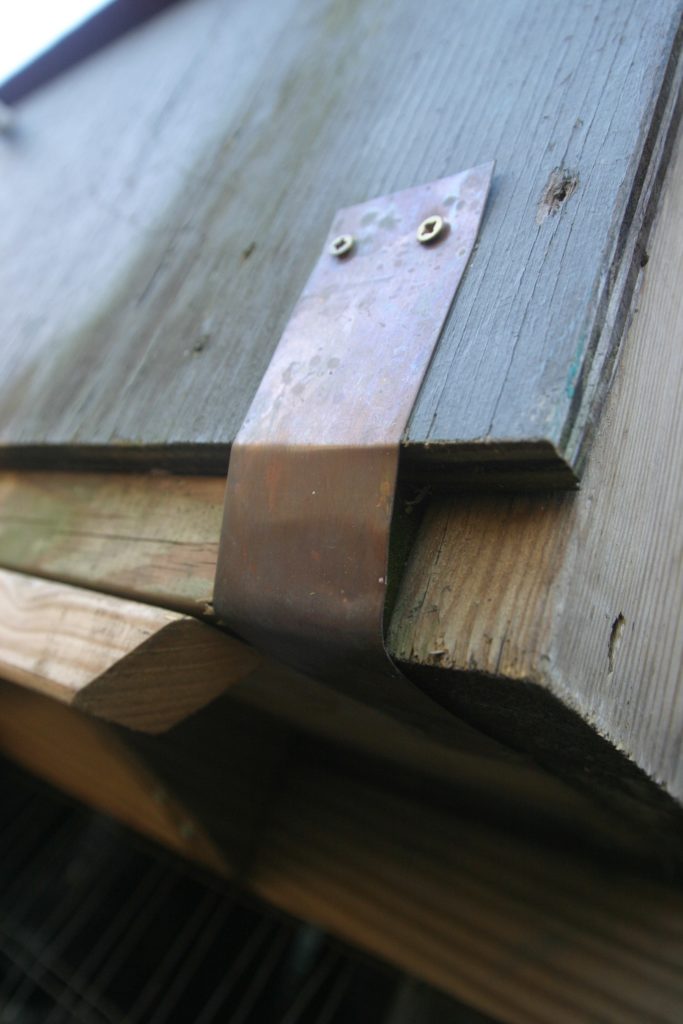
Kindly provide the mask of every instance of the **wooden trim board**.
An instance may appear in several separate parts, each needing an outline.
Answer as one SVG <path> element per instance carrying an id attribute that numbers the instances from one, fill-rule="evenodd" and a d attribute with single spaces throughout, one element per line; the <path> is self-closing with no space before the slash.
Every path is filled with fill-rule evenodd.
<path id="1" fill-rule="evenodd" d="M 0 472 L 0 564 L 6 567 L 197 615 L 210 613 L 223 508 L 224 478 L 127 473 L 13 472 Z"/>
<path id="2" fill-rule="evenodd" d="M 482 496 L 464 495 L 455 501 L 435 500 L 428 511 L 395 607 L 390 638 L 391 649 L 406 665 L 431 674 L 425 681 L 435 697 L 504 740 L 543 755 L 547 763 L 551 745 L 557 752 L 556 764 L 577 752 L 576 772 L 589 778 L 595 767 L 586 748 L 576 749 L 571 729 L 549 730 L 551 696 L 681 802 L 683 798 L 683 648 L 681 570 L 683 543 L 683 290 L 683 136 L 679 138 L 653 239 L 637 313 L 628 337 L 580 492 L 575 495 Z"/>
<path id="3" fill-rule="evenodd" d="M 336 745 L 340 743 L 432 780 L 434 784 L 467 790 L 470 800 L 478 793 L 521 816 L 543 813 L 551 823 L 570 819 L 577 831 L 601 847 L 623 844 L 647 857 L 651 853 L 647 843 L 641 845 L 630 824 L 596 811 L 570 789 L 538 769 L 523 756 L 509 751 L 434 705 L 432 730 L 425 732 L 265 659 L 239 641 L 196 619 L 172 611 L 0 569 L 0 676 L 22 687 L 103 719 L 146 733 L 164 732 L 222 694 L 230 691 L 241 704 L 276 716 L 278 720 Z M 228 729 L 238 713 L 233 708 L 225 720 Z M 221 745 L 215 733 L 210 742 Z M 210 757 L 207 743 L 202 756 Z"/>
<path id="4" fill-rule="evenodd" d="M 290 774 L 283 796 L 264 829 L 249 881 L 259 896 L 321 924 L 357 945 L 381 955 L 505 1024 L 584 1024 L 587 1020 L 615 1024 L 678 1024 L 683 1004 L 683 898 L 678 888 L 647 880 L 613 862 L 593 863 L 570 852 L 484 826 L 473 820 L 383 791 L 334 771 L 313 772 L 304 764 Z"/>
<path id="5" fill-rule="evenodd" d="M 0 682 L 0 749 L 4 755 L 91 807 L 110 815 L 129 827 L 214 871 L 224 873 L 228 870 L 225 856 L 190 813 L 114 732 L 104 724 L 71 708 L 23 688 Z"/>
<path id="6" fill-rule="evenodd" d="M 150 733 L 164 730 L 196 710 L 252 671 L 260 659 L 256 652 L 205 623 L 179 613 L 0 569 L 0 676 L 97 716 Z"/>
<path id="7" fill-rule="evenodd" d="M 255 772 L 265 748 L 245 745 L 243 724 L 227 725 L 219 759 L 213 746 L 214 786 L 201 785 L 202 805 L 178 795 L 151 766 L 108 728 L 58 704 L 14 688 L 0 686 L 0 749 L 78 796 L 225 876 L 232 876 L 280 909 L 306 918 L 359 947 L 384 958 L 505 1024 L 583 1024 L 587 1021 L 616 1024 L 678 1024 L 683 1003 L 683 897 L 679 887 L 647 876 L 615 860 L 586 859 L 565 837 L 554 843 L 478 822 L 466 808 L 435 806 L 427 789 L 418 796 L 397 793 L 374 781 L 365 761 L 354 775 L 352 761 L 331 764 L 299 744 Z M 145 753 L 161 745 L 174 752 L 173 736 L 144 738 Z M 186 779 L 199 759 L 200 750 L 190 747 L 180 769 Z M 241 771 L 230 770 L 232 741 L 237 742 Z M 242 859 L 234 860 L 234 833 L 243 834 Z M 273 735 L 267 749 L 279 747 Z"/>

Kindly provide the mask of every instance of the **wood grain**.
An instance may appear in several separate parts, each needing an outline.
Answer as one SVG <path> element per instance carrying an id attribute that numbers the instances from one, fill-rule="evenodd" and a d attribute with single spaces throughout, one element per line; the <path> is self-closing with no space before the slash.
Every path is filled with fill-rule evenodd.
<path id="1" fill-rule="evenodd" d="M 649 877 L 620 862 L 613 850 L 609 859 L 588 858 L 561 832 L 550 843 L 513 820 L 510 827 L 478 821 L 471 807 L 436 803 L 429 789 L 399 792 L 378 781 L 369 762 L 348 755 L 332 762 L 271 724 L 246 718 L 237 705 L 220 722 L 224 743 L 203 745 L 208 711 L 164 737 L 138 737 L 132 745 L 108 726 L 18 687 L 0 686 L 0 750 L 74 795 L 224 876 L 236 876 L 259 896 L 418 976 L 505 1024 L 603 1022 L 677 1024 L 683 1002 L 683 899 L 679 886 Z"/>
<path id="2" fill-rule="evenodd" d="M 316 922 L 357 945 L 382 956 L 506 1024 L 583 1024 L 587 1021 L 640 1024 L 644 1021 L 677 1024 L 683 1004 L 683 962 L 682 897 L 679 889 L 645 879 L 613 862 L 588 862 L 566 848 L 560 850 L 480 824 L 454 813 L 402 798 L 329 770 L 313 772 L 305 764 L 291 773 L 282 798 L 265 828 L 249 881 L 260 896 Z"/>
<path id="3" fill-rule="evenodd" d="M 477 819 L 473 805 L 434 801 L 434 791 L 403 778 L 377 780 L 377 766 L 347 750 L 335 761 L 266 718 L 260 721 L 234 703 L 218 719 L 207 710 L 161 738 L 122 733 L 19 687 L 0 686 L 0 749 L 70 793 L 221 874 L 231 876 L 283 910 L 305 918 L 424 979 L 506 1024 L 604 1022 L 673 1024 L 679 1020 L 683 996 L 683 899 L 679 887 L 634 870 L 613 849 L 609 859 L 587 858 L 573 842 L 568 827 L 549 838 L 513 816 L 505 827 L 498 808 L 494 825 Z M 207 735 L 222 735 L 222 743 L 206 742 Z"/>
<path id="4" fill-rule="evenodd" d="M 90 806 L 114 817 L 129 827 L 214 871 L 225 872 L 227 868 L 226 855 L 216 845 L 193 817 L 145 766 L 143 762 L 107 727 L 71 708 L 20 687 L 0 682 L 0 751 L 30 771 Z"/>
<path id="5" fill-rule="evenodd" d="M 225 835 L 229 846 L 233 846 L 235 823 L 216 809 L 215 778 L 231 779 L 236 770 L 240 780 L 283 750 L 285 732 L 291 739 L 291 752 L 307 756 L 314 774 L 333 763 L 357 779 L 382 784 L 396 794 L 402 794 L 490 822 L 496 826 L 535 833 L 552 843 L 567 844 L 620 861 L 644 865 L 669 874 L 683 870 L 683 833 L 659 810 L 653 797 L 641 807 L 626 808 L 615 800 L 603 800 L 589 786 L 587 792 L 547 771 L 528 755 L 515 751 L 450 716 L 454 725 L 448 745 L 356 700 L 327 689 L 299 675 L 265 663 L 213 703 L 158 737 L 126 731 L 125 740 L 155 773 L 162 772 L 179 799 L 194 809 L 217 840 Z M 272 734 L 263 739 L 263 721 L 272 722 Z M 277 765 L 272 785 L 278 792 L 281 782 Z"/>
<path id="6" fill-rule="evenodd" d="M 0 472 L 0 565 L 133 598 L 184 612 L 204 614 L 211 602 L 223 508 L 224 480 L 219 478 L 183 477 L 164 474 L 83 473 L 51 472 L 22 473 Z"/>
<path id="7" fill-rule="evenodd" d="M 679 716 L 681 667 L 679 570 L 681 545 L 680 392 L 683 375 L 677 341 L 683 328 L 679 281 L 683 267 L 683 158 L 679 142 L 665 190 L 639 302 L 582 491 L 570 496 L 460 496 L 430 501 L 394 611 L 389 638 L 390 649 L 412 675 L 429 670 L 431 691 L 477 727 L 542 759 L 549 768 L 596 794 L 596 758 L 608 776 L 601 781 L 625 804 L 624 816 L 650 804 L 659 786 L 680 800 Z M 218 480 L 146 474 L 5 473 L 0 475 L 0 564 L 200 614 L 208 612 L 221 517 L 223 482 Z M 327 719 L 345 720 L 330 695 L 278 685 L 271 677 L 253 697 L 289 718 L 298 714 L 322 730 Z M 374 725 L 362 725 L 371 740 Z"/>
<path id="8" fill-rule="evenodd" d="M 123 474 L 0 473 L 0 561 L 10 566 L 146 602 L 160 603 L 197 615 L 209 615 L 222 506 L 223 481 L 202 478 Z M 461 723 L 450 748 L 362 703 L 263 658 L 255 669 L 229 685 L 234 698 L 333 744 L 340 744 L 385 758 L 386 763 L 428 775 L 434 783 L 465 786 L 471 795 L 483 790 L 515 805 L 515 816 L 554 809 L 555 828 L 563 821 L 572 821 L 574 830 L 608 845 L 620 836 L 634 840 L 631 823 L 595 807 L 534 764 Z M 114 674 L 107 681 L 104 700 L 87 705 L 93 713 L 141 726 L 123 676 Z M 213 691 L 199 691 L 191 671 L 183 689 L 197 701 L 213 697 Z M 159 713 L 168 714 L 169 692 L 159 696 Z M 235 653 L 226 647 L 222 673 L 232 665 Z M 138 654 L 128 655 L 134 686 Z M 174 638 L 167 628 L 157 637 L 160 645 Z M 145 717 L 152 711 L 150 699 L 144 695 Z M 121 701 L 116 698 L 113 688 L 121 686 Z M 54 692 L 54 680 L 42 683 Z M 92 701 L 93 682 L 86 683 Z M 146 610 L 154 621 L 157 609 Z"/>
<path id="9" fill-rule="evenodd" d="M 438 667 L 443 673 L 443 698 L 478 722 L 483 716 L 498 737 L 538 750 L 544 739 L 531 708 L 536 692 L 539 706 L 550 693 L 679 800 L 683 799 L 681 737 L 683 730 L 683 640 L 680 579 L 683 550 L 683 471 L 680 454 L 683 437 L 683 299 L 680 288 L 683 266 L 683 139 L 679 141 L 655 232 L 639 303 L 580 494 L 495 498 L 464 496 L 456 502 L 436 501 L 429 511 L 394 614 L 391 644 L 396 655 L 411 665 Z M 461 674 L 462 685 L 444 669 Z"/>
<path id="10" fill-rule="evenodd" d="M 197 709 L 253 670 L 259 659 L 251 649 L 208 625 L 178 613 L 0 569 L 0 676 L 103 718 L 149 732 L 162 731 Z"/>
<path id="11" fill-rule="evenodd" d="M 17 132 L 0 148 L 2 247 L 0 289 L 6 298 L 1 315 L 0 432 L 6 461 L 65 466 L 123 463 L 224 471 L 232 440 L 337 208 L 495 159 L 497 176 L 480 240 L 406 434 L 409 463 L 416 457 L 470 479 L 486 464 L 526 481 L 544 475 L 567 485 L 576 466 L 623 328 L 649 214 L 677 97 L 680 0 L 589 0 L 569 6 L 559 0 L 345 2 L 202 0 L 170 10 L 28 99 L 19 110 Z"/>

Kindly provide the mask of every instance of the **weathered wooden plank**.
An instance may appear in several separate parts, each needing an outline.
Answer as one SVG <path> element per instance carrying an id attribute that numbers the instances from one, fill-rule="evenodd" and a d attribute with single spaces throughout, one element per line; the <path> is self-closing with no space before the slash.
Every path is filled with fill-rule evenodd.
<path id="1" fill-rule="evenodd" d="M 435 716 L 430 730 L 448 728 L 449 744 L 297 674 L 266 662 L 239 682 L 230 681 L 230 692 L 251 705 L 334 743 L 344 743 L 430 777 L 434 784 L 465 785 L 470 797 L 482 791 L 515 803 L 514 818 L 521 819 L 525 808 L 555 807 L 560 818 L 571 821 L 574 831 L 615 838 L 622 833 L 633 844 L 639 834 L 657 836 L 660 849 L 675 853 L 678 822 L 672 805 L 660 801 L 657 789 L 582 720 L 571 722 L 572 743 L 555 742 L 568 717 L 563 699 L 544 707 L 542 731 L 538 716 L 516 688 L 513 672 L 505 680 L 511 693 L 488 698 L 488 682 L 482 676 L 465 692 L 459 714 L 487 732 L 498 729 L 502 718 L 509 726 L 500 738 L 544 755 L 550 747 L 555 757 L 543 759 L 554 774 L 586 788 L 616 813 L 599 810 L 506 748 L 444 713 Z M 57 575 L 67 571 L 74 583 L 164 603 L 210 618 L 213 570 L 203 569 L 216 554 L 221 510 L 220 481 L 192 477 L 33 473 L 5 475 L 0 481 L 0 558 L 28 571 Z M 182 717 L 172 690 L 154 694 L 143 685 L 133 698 L 121 667 L 108 678 L 103 699 L 87 702 L 90 713 L 125 721 L 134 728 L 166 727 L 172 702 L 176 718 Z M 193 703 L 184 713 L 210 700 L 216 692 L 176 659 L 177 638 L 167 628 L 156 636 L 157 655 L 163 664 L 172 666 L 171 679 Z M 446 661 L 417 651 L 407 659 L 395 633 L 413 629 L 430 637 L 426 624 L 413 620 L 399 600 L 392 635 L 392 654 L 405 658 L 405 670 L 414 677 L 423 662 L 437 666 L 444 685 L 449 681 Z M 427 566 L 433 566 L 432 535 L 429 519 L 416 546 Z M 135 690 L 141 663 L 134 651 L 126 660 Z M 487 590 L 472 571 L 473 601 L 485 601 Z M 220 654 L 227 672 L 234 666 L 234 652 L 226 647 Z M 62 623 L 53 645 L 52 657 L 63 655 Z M 549 549 L 548 579 L 559 564 Z M 410 594 L 414 575 L 409 574 L 406 591 Z"/>
<path id="2" fill-rule="evenodd" d="M 430 690 L 471 721 L 557 765 L 574 761 L 574 770 L 596 785 L 598 768 L 574 726 L 586 722 L 679 801 L 683 800 L 682 728 L 683 640 L 680 576 L 683 545 L 683 351 L 680 340 L 683 335 L 683 139 L 679 139 L 652 244 L 640 302 L 579 494 L 498 498 L 463 496 L 456 502 L 435 501 L 429 511 L 393 617 L 391 647 L 408 665 L 438 668 L 440 680 L 429 680 Z M 577 714 L 556 731 L 549 694 Z"/>
<path id="3" fill-rule="evenodd" d="M 211 597 L 222 511 L 222 480 L 161 475 L 47 473 L 0 474 L 0 561 L 9 567 L 38 574 L 211 618 Z M 521 817 L 525 808 L 555 807 L 559 820 L 572 820 L 574 830 L 615 838 L 620 833 L 632 835 L 633 822 L 598 810 L 532 765 L 460 723 L 448 747 L 390 717 L 274 663 L 264 662 L 260 668 L 229 688 L 238 699 L 333 743 L 344 743 L 430 777 L 436 783 L 466 785 L 470 793 L 496 790 L 502 800 L 515 800 L 515 818 Z M 655 815 L 648 818 L 650 831 L 669 826 Z M 214 693 L 194 690 L 197 707 Z M 93 713 L 111 714 L 111 709 L 92 706 Z M 193 676 L 187 680 L 187 691 L 195 685 Z"/>
<path id="4" fill-rule="evenodd" d="M 108 473 L 0 473 L 0 564 L 6 567 L 194 614 L 204 615 L 210 610 L 223 508 L 224 480 L 220 478 L 158 474 Z"/>
<path id="5" fill-rule="evenodd" d="M 169 604 L 181 611 L 210 618 L 210 602 L 222 507 L 222 481 L 195 477 L 36 473 L 0 475 L 0 561 L 13 567 L 132 597 L 139 601 Z M 632 776 L 627 800 L 623 793 L 623 778 L 633 772 L 612 757 L 610 769 L 616 792 L 595 779 L 589 796 L 602 796 L 618 813 L 599 810 L 508 750 L 454 721 L 449 747 L 375 710 L 272 663 L 265 664 L 229 689 L 241 700 L 333 743 L 344 743 L 431 778 L 434 784 L 465 785 L 470 793 L 497 791 L 501 799 L 515 800 L 515 819 L 522 817 L 526 808 L 555 807 L 559 821 L 571 820 L 574 831 L 614 839 L 621 834 L 632 837 L 634 828 L 659 836 L 662 847 L 668 845 L 677 826 L 668 806 L 657 807 L 657 789 Z M 585 781 L 584 760 L 573 756 L 573 748 L 560 747 L 550 768 L 573 784 Z M 123 686 L 122 697 L 129 724 L 140 727 L 124 683 L 114 675 L 104 703 L 90 705 L 93 713 L 111 717 L 117 685 Z M 586 728 L 581 747 L 582 756 L 604 764 L 610 746 Z M 215 694 L 198 686 L 192 671 L 178 683 L 198 708 Z M 433 565 L 432 536 L 429 525 L 417 539 L 426 565 Z M 537 735 L 536 717 L 525 721 L 525 703 L 516 718 L 522 739 Z M 497 723 L 496 708 L 508 706 L 497 699 L 476 722 L 487 732 Z M 547 708 L 546 726 L 563 719 L 563 705 Z M 167 715 L 171 693 L 165 693 L 155 716 Z M 460 714 L 470 717 L 478 702 L 472 694 Z M 141 697 L 147 719 L 153 708 L 143 686 Z M 509 677 L 512 704 L 516 702 L 515 678 Z M 418 666 L 415 656 L 406 667 L 413 674 Z M 159 637 L 165 642 L 173 639 L 168 630 Z M 519 745 L 519 735 L 503 737 Z M 54 637 L 57 652 L 64 640 Z M 410 621 L 400 620 L 403 628 L 410 628 Z"/>
<path id="6" fill-rule="evenodd" d="M 103 718 L 150 732 L 162 731 L 201 707 L 254 669 L 260 656 L 244 644 L 193 618 L 174 612 L 0 569 L 0 676 Z"/>
<path id="7" fill-rule="evenodd" d="M 346 2 L 311 3 L 207 0 L 172 10 L 29 99 L 20 109 L 18 130 L 0 149 L 2 223 L 0 429 L 6 459 L 71 462 L 142 461 L 225 470 L 228 448 L 337 208 L 491 159 L 497 160 L 497 175 L 482 236 L 406 434 L 408 453 L 476 478 L 483 462 L 525 481 L 546 473 L 556 482 L 571 482 L 564 463 L 576 468 L 627 311 L 650 193 L 654 194 L 676 94 L 680 0 L 562 3 L 558 0 Z"/>

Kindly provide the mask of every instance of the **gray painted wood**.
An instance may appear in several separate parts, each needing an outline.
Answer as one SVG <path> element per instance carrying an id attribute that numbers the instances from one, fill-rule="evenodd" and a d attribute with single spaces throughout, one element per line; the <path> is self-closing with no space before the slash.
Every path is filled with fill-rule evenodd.
<path id="1" fill-rule="evenodd" d="M 337 208 L 495 159 L 498 171 L 479 243 L 405 435 L 409 459 L 455 478 L 511 470 L 514 480 L 528 482 L 539 474 L 567 484 L 580 463 L 623 330 L 675 106 L 681 0 L 587 0 L 568 5 L 555 0 L 362 0 L 199 0 L 176 7 L 40 92 L 19 107 L 15 132 L 0 140 L 0 436 L 6 461 L 70 464 L 111 459 L 224 471 L 227 451 Z"/>
<path id="2" fill-rule="evenodd" d="M 516 749 L 524 749 L 552 771 L 570 772 L 575 783 L 622 805 L 625 820 L 655 805 L 652 782 L 683 807 L 683 459 L 683 289 L 683 133 L 680 129 L 650 244 L 651 250 L 638 305 L 578 494 L 476 494 L 431 501 L 400 585 L 388 635 L 388 648 L 410 676 L 419 679 L 433 696 L 463 718 Z"/>

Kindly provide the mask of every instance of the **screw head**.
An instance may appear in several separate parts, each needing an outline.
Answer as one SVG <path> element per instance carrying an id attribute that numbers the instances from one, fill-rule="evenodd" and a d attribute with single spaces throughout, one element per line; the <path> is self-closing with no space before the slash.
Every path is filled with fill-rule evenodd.
<path id="1" fill-rule="evenodd" d="M 336 237 L 330 244 L 329 249 L 330 254 L 337 257 L 341 257 L 347 255 L 354 248 L 355 240 L 353 236 L 349 234 L 345 234 Z"/>
<path id="2" fill-rule="evenodd" d="M 422 244 L 428 244 L 434 241 L 443 234 L 446 224 L 442 217 L 438 215 L 433 215 L 422 221 L 417 231 L 417 240 Z"/>

